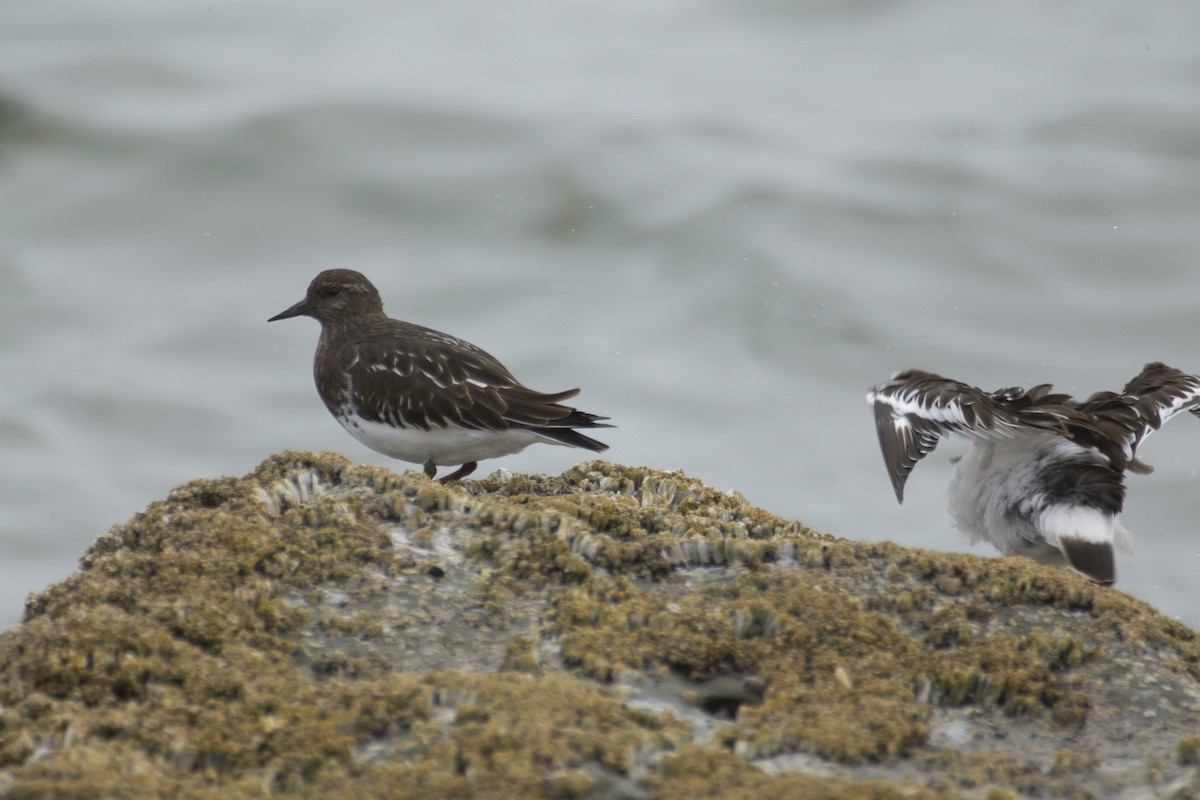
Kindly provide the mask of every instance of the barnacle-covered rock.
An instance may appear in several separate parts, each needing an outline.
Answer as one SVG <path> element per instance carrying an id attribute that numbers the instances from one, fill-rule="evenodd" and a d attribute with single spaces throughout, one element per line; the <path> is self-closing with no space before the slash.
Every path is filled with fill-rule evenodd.
<path id="1" fill-rule="evenodd" d="M 29 598 L 24 624 L 0 635 L 0 794 L 21 797 L 376 797 L 719 798 L 1182 797 L 1200 793 L 1200 644 L 1195 633 L 1134 599 L 1068 572 L 1017 558 L 987 558 L 841 540 L 751 506 L 739 493 L 717 491 L 683 474 L 590 461 L 556 477 L 506 473 L 449 486 L 320 453 L 282 453 L 243 479 L 195 480 L 98 539 L 71 578 Z"/>

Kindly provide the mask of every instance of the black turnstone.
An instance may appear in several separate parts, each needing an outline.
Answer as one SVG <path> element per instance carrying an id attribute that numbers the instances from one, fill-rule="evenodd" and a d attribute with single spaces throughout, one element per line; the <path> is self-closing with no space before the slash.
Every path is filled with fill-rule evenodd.
<path id="1" fill-rule="evenodd" d="M 452 336 L 411 323 L 391 319 L 385 314 L 379 292 L 364 275 L 350 269 L 323 270 L 311 283 L 304 299 L 267 321 L 310 315 L 322 324 L 314 362 L 314 375 L 319 395 L 331 413 L 346 430 L 366 446 L 391 457 L 423 465 L 425 474 L 434 478 L 438 466 L 462 465 L 441 480 L 444 484 L 473 473 L 479 460 L 516 453 L 536 442 L 579 447 L 602 453 L 608 445 L 579 433 L 575 428 L 605 428 L 604 418 L 560 404 L 579 393 L 579 389 L 547 394 L 526 388 L 496 359 L 476 346 Z"/>
<path id="2" fill-rule="evenodd" d="M 1118 393 L 1101 391 L 1080 402 L 1064 394 L 1052 394 L 1050 384 L 988 392 L 926 372 L 908 369 L 868 391 L 867 400 L 873 405 L 883 457 L 898 500 L 902 502 L 905 482 L 917 462 L 934 450 L 940 438 L 953 433 L 973 438 L 973 446 L 957 463 L 948 491 L 950 514 L 973 543 L 986 539 L 1001 551 L 1069 565 L 1099 583 L 1110 584 L 1115 580 L 1113 544 L 1129 549 L 1131 539 L 1119 520 L 1125 494 L 1124 471 L 1147 473 L 1152 469 L 1135 457 L 1141 441 L 1179 412 L 1188 411 L 1200 417 L 1200 378 L 1159 363 L 1150 363 Z"/>

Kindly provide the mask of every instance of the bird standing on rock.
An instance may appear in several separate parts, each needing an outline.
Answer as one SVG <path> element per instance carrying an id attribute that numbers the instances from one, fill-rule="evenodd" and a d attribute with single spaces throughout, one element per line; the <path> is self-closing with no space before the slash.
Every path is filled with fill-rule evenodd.
<path id="1" fill-rule="evenodd" d="M 386 316 L 378 291 L 365 276 L 353 270 L 336 269 L 320 272 L 309 286 L 305 298 L 267 321 L 310 315 L 322 324 L 314 362 L 314 376 L 320 398 L 339 423 L 364 445 L 391 457 L 423 465 L 425 474 L 434 478 L 438 466 L 462 465 L 439 480 L 444 483 L 466 477 L 476 469 L 478 460 L 516 453 L 537 441 L 604 452 L 608 446 L 575 430 L 610 427 L 600 417 L 560 404 L 579 393 L 579 388 L 548 394 L 525 388 L 500 362 L 483 350 L 456 337 Z"/>

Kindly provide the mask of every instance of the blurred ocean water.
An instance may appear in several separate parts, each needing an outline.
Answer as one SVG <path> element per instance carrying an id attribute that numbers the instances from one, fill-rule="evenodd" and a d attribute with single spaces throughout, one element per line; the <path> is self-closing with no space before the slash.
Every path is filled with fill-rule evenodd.
<path id="1" fill-rule="evenodd" d="M 1151 359 L 1200 373 L 1194 340 L 1200 254 L 1200 5 L 1020 2 L 987 9 L 938 0 L 901 4 L 740 2 L 449 4 L 160 4 L 142 0 L 0 4 L 0 628 L 18 622 L 24 596 L 68 575 L 93 538 L 192 477 L 245 473 L 277 449 L 334 449 L 357 461 L 407 468 L 357 445 L 324 410 L 310 381 L 317 326 L 310 319 L 266 326 L 265 319 L 296 301 L 321 268 L 356 267 L 378 284 L 390 314 L 451 332 L 489 349 L 535 389 L 583 388 L 580 407 L 613 417 L 612 460 L 683 470 L 786 516 L 838 535 L 944 549 L 968 549 L 943 508 L 954 442 L 920 464 L 899 507 L 887 482 L 863 392 L 898 369 L 917 366 L 989 388 L 1046 382 L 1078 395 L 1119 387 Z M 1198 627 L 1200 424 L 1181 417 L 1142 448 L 1155 474 L 1131 477 L 1125 520 L 1137 552 L 1119 558 L 1119 587 Z M 585 455 L 565 448 L 539 447 L 480 467 L 560 472 Z"/>

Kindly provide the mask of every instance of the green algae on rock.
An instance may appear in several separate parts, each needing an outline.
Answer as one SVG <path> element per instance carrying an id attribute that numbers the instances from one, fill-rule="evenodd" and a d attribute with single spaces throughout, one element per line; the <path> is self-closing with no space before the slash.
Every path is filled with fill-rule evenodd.
<path id="1" fill-rule="evenodd" d="M 774 516 L 684 475 L 591 461 L 554 478 L 503 473 L 452 487 L 315 452 L 272 456 L 244 479 L 194 480 L 97 540 L 70 579 L 30 598 L 23 625 L 0 635 L 0 792 L 13 797 L 260 796 L 283 793 L 327 797 L 755 797 L 876 798 L 1154 796 L 1198 790 L 1196 730 L 1200 728 L 1200 643 L 1193 632 L 1116 591 L 1023 559 L 984 558 L 841 540 Z"/>

